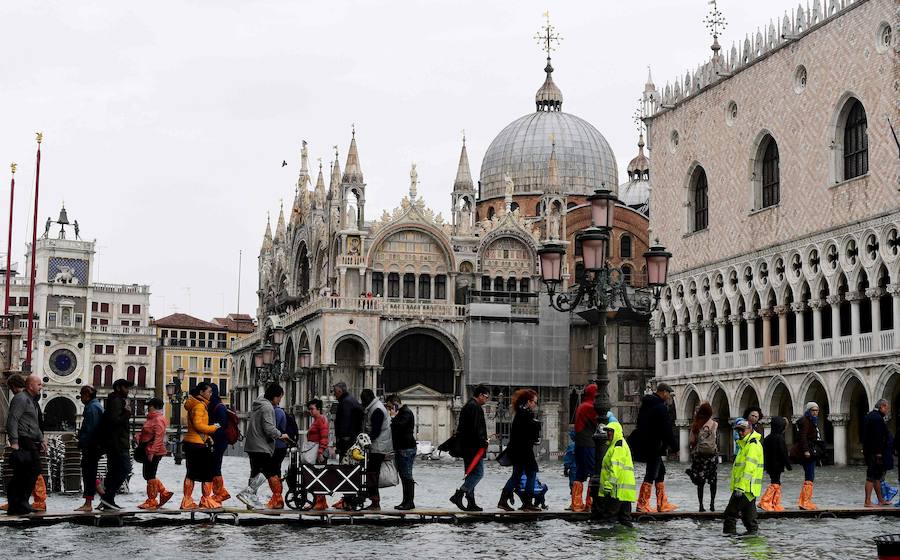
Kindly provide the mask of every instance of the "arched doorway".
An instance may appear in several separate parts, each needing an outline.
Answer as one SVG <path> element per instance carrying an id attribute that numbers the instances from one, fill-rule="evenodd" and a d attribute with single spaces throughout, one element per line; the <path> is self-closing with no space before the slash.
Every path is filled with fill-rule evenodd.
<path id="1" fill-rule="evenodd" d="M 874 396 L 887 399 L 890 404 L 890 415 L 893 419 L 894 429 L 894 434 L 900 434 L 900 370 L 892 369 L 889 374 L 889 378 L 885 384 L 884 389 L 881 395 Z"/>
<path id="2" fill-rule="evenodd" d="M 841 401 L 841 410 L 847 410 L 846 444 L 847 442 L 846 455 L 848 464 L 858 464 L 863 462 L 862 445 L 862 431 L 863 419 L 870 409 L 867 395 L 864 387 L 856 376 L 851 376 L 844 388 Z"/>
<path id="3" fill-rule="evenodd" d="M 734 443 L 730 423 L 732 415 L 725 391 L 720 387 L 716 389 L 710 402 L 713 410 L 713 417 L 718 421 L 718 441 L 719 451 L 723 458 L 730 460 L 734 455 Z"/>
<path id="4" fill-rule="evenodd" d="M 748 385 L 744 387 L 744 388 L 739 398 L 737 410 L 737 413 L 743 415 L 751 408 L 759 408 L 759 401 L 757 393 L 752 386 Z"/>
<path id="5" fill-rule="evenodd" d="M 345 338 L 337 344 L 335 351 L 335 375 L 333 381 L 335 383 L 341 381 L 346 383 L 351 394 L 358 396 L 363 387 L 364 379 L 364 373 L 363 369 L 365 357 L 365 350 L 361 342 L 354 338 Z"/>
<path id="6" fill-rule="evenodd" d="M 827 392 L 822 384 L 818 379 L 814 379 L 809 385 L 802 400 L 804 408 L 806 403 L 811 402 L 818 404 L 820 410 L 819 417 L 819 425 L 820 433 L 826 442 L 826 446 L 833 450 L 833 427 L 831 423 L 828 419 L 830 412 L 829 400 Z"/>
<path id="7" fill-rule="evenodd" d="M 787 424 L 784 436 L 788 447 L 794 442 L 793 431 L 790 426 L 792 421 L 793 409 L 793 403 L 789 392 L 787 388 L 784 384 L 779 382 L 772 394 L 769 410 L 765 411 L 769 418 L 776 416 L 780 416 L 785 418 Z"/>
<path id="8" fill-rule="evenodd" d="M 63 397 L 55 397 L 48 402 L 44 409 L 44 430 L 49 432 L 68 431 L 75 431 L 77 411 L 74 402 L 67 398 Z"/>
<path id="9" fill-rule="evenodd" d="M 690 390 L 686 397 L 683 409 L 684 416 L 684 420 L 691 422 L 693 419 L 697 409 L 701 402 L 698 394 L 694 390 Z"/>

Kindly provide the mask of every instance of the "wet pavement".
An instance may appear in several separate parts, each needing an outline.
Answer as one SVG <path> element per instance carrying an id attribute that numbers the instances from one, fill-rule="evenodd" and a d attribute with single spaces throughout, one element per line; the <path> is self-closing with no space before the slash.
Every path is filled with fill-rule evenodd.
<path id="1" fill-rule="evenodd" d="M 287 525 L 236 527 L 223 523 L 160 527 L 99 528 L 68 524 L 26 529 L 0 528 L 6 559 L 18 556 L 49 558 L 104 558 L 130 556 L 136 558 L 255 558 L 304 558 L 308 557 L 363 558 L 394 556 L 422 559 L 487 557 L 494 558 L 580 558 L 601 556 L 611 559 L 627 559 L 663 555 L 669 559 L 707 558 L 712 559 L 858 559 L 876 558 L 873 536 L 900 532 L 898 518 L 872 516 L 855 519 L 782 519 L 762 520 L 760 536 L 731 538 L 721 536 L 721 522 L 688 519 L 638 524 L 631 530 L 599 523 L 552 520 L 528 523 L 428 524 L 400 526 L 372 526 L 298 527 Z M 446 500 L 462 477 L 462 464 L 444 460 L 416 462 L 417 493 L 416 504 L 420 507 L 453 507 Z M 864 469 L 831 467 L 818 470 L 815 500 L 820 507 L 861 507 Z M 696 495 L 680 464 L 670 462 L 667 488 L 672 502 L 687 510 L 696 511 Z M 552 509 L 562 509 L 569 501 L 560 463 L 542 465 L 541 479 L 549 486 L 548 503 Z M 477 494 L 480 505 L 493 508 L 510 469 L 489 464 Z M 245 458 L 225 457 L 224 472 L 230 492 L 236 494 L 247 477 L 249 466 Z M 184 470 L 168 458 L 160 465 L 160 477 L 176 494 L 170 507 L 177 507 Z M 802 470 L 785 473 L 783 484 L 786 507 L 793 507 L 802 481 Z M 81 504 L 80 496 L 52 495 L 48 504 L 50 511 L 69 511 Z M 720 466 L 717 509 L 723 510 L 728 496 L 727 485 L 728 465 Z M 383 506 L 391 507 L 400 501 L 400 491 L 397 487 L 383 490 Z M 130 508 L 143 500 L 143 493 L 136 492 L 120 497 L 119 504 Z M 137 491 L 142 484 L 138 470 L 131 487 Z M 240 506 L 233 497 L 226 505 Z M 896 470 L 889 477 L 896 484 Z M 644 466 L 637 464 L 639 478 Z"/>

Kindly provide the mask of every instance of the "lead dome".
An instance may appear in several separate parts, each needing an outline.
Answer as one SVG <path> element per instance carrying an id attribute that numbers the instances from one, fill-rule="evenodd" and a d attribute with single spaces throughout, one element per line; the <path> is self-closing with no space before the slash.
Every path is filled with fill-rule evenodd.
<path id="1" fill-rule="evenodd" d="M 504 176 L 508 173 L 514 182 L 516 195 L 543 193 L 547 186 L 547 171 L 550 154 L 555 142 L 561 190 L 570 195 L 590 195 L 603 184 L 614 191 L 619 182 L 615 157 L 606 139 L 593 125 L 577 116 L 562 111 L 562 93 L 552 79 L 553 68 L 548 57 L 545 69 L 546 79 L 535 95 L 536 111 L 519 118 L 505 127 L 490 144 L 482 161 L 480 177 L 481 189 L 480 199 L 484 200 L 505 196 Z"/>

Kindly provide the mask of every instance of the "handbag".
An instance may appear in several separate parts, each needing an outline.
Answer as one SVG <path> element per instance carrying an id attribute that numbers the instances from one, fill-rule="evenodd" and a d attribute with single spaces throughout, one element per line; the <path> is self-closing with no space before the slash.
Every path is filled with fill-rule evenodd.
<path id="1" fill-rule="evenodd" d="M 497 456 L 497 460 L 500 466 L 507 467 L 512 466 L 512 460 L 507 452 L 509 448 L 507 447 Z"/>
<path id="2" fill-rule="evenodd" d="M 314 442 L 305 442 L 302 446 L 300 452 L 300 464 L 313 465 L 317 464 L 319 443 Z"/>
<path id="3" fill-rule="evenodd" d="M 394 462 L 394 454 L 388 454 L 383 461 L 379 472 L 378 487 L 381 488 L 385 488 L 395 486 L 399 484 L 399 475 Z"/>
<path id="4" fill-rule="evenodd" d="M 148 443 L 147 441 L 143 441 L 138 443 L 137 447 L 134 449 L 133 456 L 135 462 L 144 464 L 142 463 L 148 462 L 147 449 Z"/>

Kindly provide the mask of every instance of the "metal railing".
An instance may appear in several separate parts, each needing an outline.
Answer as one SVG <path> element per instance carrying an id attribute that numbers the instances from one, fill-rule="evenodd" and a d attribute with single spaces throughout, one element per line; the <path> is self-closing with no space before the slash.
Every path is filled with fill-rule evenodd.
<path id="1" fill-rule="evenodd" d="M 91 332 L 96 333 L 123 335 L 127 334 L 132 335 L 155 335 L 155 328 L 148 326 L 135 326 L 113 325 L 91 325 Z"/>

